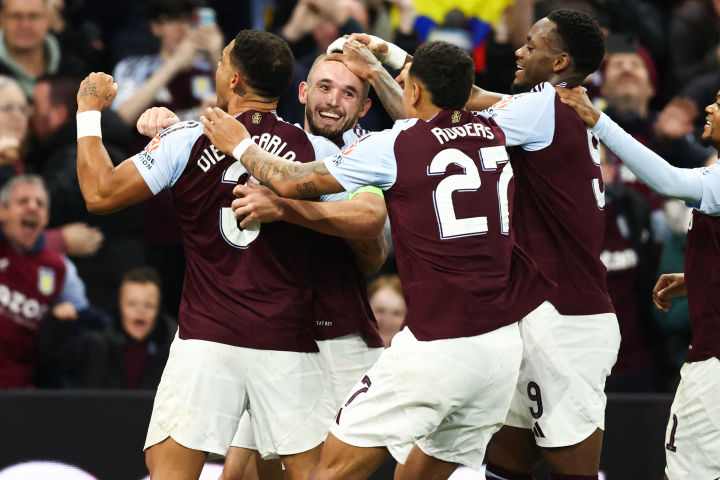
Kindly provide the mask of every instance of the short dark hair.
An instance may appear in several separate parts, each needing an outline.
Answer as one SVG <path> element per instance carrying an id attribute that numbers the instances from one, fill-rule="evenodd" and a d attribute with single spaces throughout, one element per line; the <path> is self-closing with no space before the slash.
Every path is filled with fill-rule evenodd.
<path id="1" fill-rule="evenodd" d="M 256 93 L 269 98 L 278 98 L 290 85 L 292 78 L 294 63 L 294 58 L 289 46 L 285 40 L 273 33 L 255 30 L 242 30 L 237 34 L 230 56 L 233 65 L 242 71 L 248 84 Z"/>
<path id="2" fill-rule="evenodd" d="M 162 282 L 159 274 L 153 267 L 136 267 L 126 272 L 122 278 L 121 285 L 128 283 L 150 283 L 155 284 L 160 292 L 162 292 Z"/>
<path id="3" fill-rule="evenodd" d="M 444 109 L 462 109 L 468 100 L 474 80 L 474 64 L 470 56 L 462 49 L 449 43 L 441 41 L 436 41 L 423 44 L 416 50 L 409 73 L 420 80 L 429 91 L 431 95 L 433 104 Z"/>
<path id="4" fill-rule="evenodd" d="M 548 14 L 547 18 L 555 24 L 557 33 L 562 43 L 563 50 L 567 51 L 572 59 L 575 71 L 585 76 L 589 75 L 599 68 L 603 60 L 605 52 L 605 43 L 603 34 L 597 21 L 587 14 L 575 10 L 559 9 Z"/>
<path id="5" fill-rule="evenodd" d="M 204 5 L 203 0 L 149 0 L 146 6 L 146 15 L 147 19 L 153 22 L 172 19 L 187 18 L 193 14 L 195 9 Z"/>

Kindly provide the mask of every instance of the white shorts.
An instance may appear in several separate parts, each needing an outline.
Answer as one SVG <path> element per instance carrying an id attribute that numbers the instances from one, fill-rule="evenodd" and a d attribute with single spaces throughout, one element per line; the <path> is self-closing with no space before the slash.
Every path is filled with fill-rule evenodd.
<path id="1" fill-rule="evenodd" d="M 668 480 L 712 480 L 720 477 L 720 360 L 713 358 L 701 362 L 685 363 L 681 370 L 681 380 L 672 405 L 665 438 L 666 460 L 665 474 Z"/>
<path id="2" fill-rule="evenodd" d="M 522 344 L 518 324 L 516 323 L 478 336 L 419 342 L 407 327 L 400 331 L 393 339 L 392 345 L 383 351 L 378 361 L 356 385 L 344 403 L 331 430 L 332 434 L 345 443 L 360 447 L 386 447 L 398 463 L 404 464 L 414 444 L 431 457 L 476 468 L 481 467 L 487 444 L 492 436 L 501 426 L 507 414 L 517 380 L 522 356 Z M 545 304 L 536 310 L 544 310 Z"/>
<path id="3" fill-rule="evenodd" d="M 384 348 L 369 348 L 361 336 L 355 334 L 328 340 L 317 341 L 324 380 L 322 398 L 315 412 L 318 421 L 312 424 L 320 427 L 321 431 L 315 434 L 320 436 L 324 439 L 331 425 L 334 421 L 339 408 L 353 387 L 377 360 Z M 232 441 L 231 446 L 257 450 L 257 446 L 254 436 L 250 416 L 246 413 L 241 419 L 239 427 Z"/>
<path id="4" fill-rule="evenodd" d="M 606 378 L 615 364 L 620 344 L 620 333 L 616 315 L 612 313 L 582 316 L 564 316 L 554 309 L 547 314 L 524 319 L 520 324 L 524 350 L 519 382 L 506 423 L 510 426 L 532 430 L 537 444 L 542 447 L 560 447 L 578 444 L 598 429 L 604 430 L 606 396 L 604 391 Z"/>
<path id="5" fill-rule="evenodd" d="M 322 373 L 317 354 L 243 348 L 201 340 L 183 340 L 176 336 L 171 346 L 170 354 L 155 397 L 151 419 L 144 450 L 170 437 L 185 447 L 220 455 L 225 455 L 238 429 L 241 417 L 246 410 L 251 413 L 251 422 L 259 453 L 265 455 L 289 455 L 310 450 L 322 442 L 325 437 L 308 435 L 319 430 L 312 415 L 320 400 L 317 393 L 322 387 Z"/>

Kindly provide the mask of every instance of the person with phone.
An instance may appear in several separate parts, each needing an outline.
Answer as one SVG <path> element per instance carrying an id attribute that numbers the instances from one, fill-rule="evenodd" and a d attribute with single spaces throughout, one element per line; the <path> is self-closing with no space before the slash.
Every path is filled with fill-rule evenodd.
<path id="1" fill-rule="evenodd" d="M 114 69 L 114 77 L 121 86 L 113 107 L 125 122 L 133 125 L 145 109 L 152 106 L 165 106 L 176 112 L 182 118 L 197 118 L 197 108 L 213 104 L 215 96 L 214 68 L 221 55 L 224 39 L 215 21 L 214 9 L 199 6 L 197 0 L 151 0 L 147 6 L 147 15 L 153 35 L 158 38 L 160 45 L 159 51 L 155 54 L 129 57 L 121 60 Z"/>

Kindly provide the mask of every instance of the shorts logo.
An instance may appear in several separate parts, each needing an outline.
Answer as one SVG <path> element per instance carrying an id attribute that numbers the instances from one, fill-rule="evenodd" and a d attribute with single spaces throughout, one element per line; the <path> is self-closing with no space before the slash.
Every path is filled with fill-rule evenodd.
<path id="1" fill-rule="evenodd" d="M 532 430 L 535 437 L 540 438 L 545 438 L 544 432 L 542 430 L 537 422 L 534 425 Z"/>
<path id="2" fill-rule="evenodd" d="M 55 288 L 55 273 L 52 269 L 45 267 L 39 267 L 38 272 L 38 289 L 42 294 L 46 296 L 50 296 L 53 292 Z"/>
<path id="3" fill-rule="evenodd" d="M 251 118 L 251 122 L 255 125 L 259 125 L 261 123 L 262 119 L 262 114 L 257 112 L 255 114 L 254 112 Z"/>

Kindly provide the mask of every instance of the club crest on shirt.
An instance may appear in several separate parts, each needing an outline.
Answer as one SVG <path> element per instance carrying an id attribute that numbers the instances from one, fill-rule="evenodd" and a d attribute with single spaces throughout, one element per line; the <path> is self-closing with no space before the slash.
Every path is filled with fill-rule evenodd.
<path id="1" fill-rule="evenodd" d="M 451 122 L 454 124 L 459 123 L 461 119 L 462 115 L 460 111 L 454 111 L 451 115 Z"/>
<path id="2" fill-rule="evenodd" d="M 262 114 L 258 112 L 254 112 L 251 118 L 251 122 L 255 125 L 259 125 L 261 123 L 262 119 Z"/>
<path id="3" fill-rule="evenodd" d="M 50 296 L 55 289 L 55 272 L 51 268 L 43 267 L 38 267 L 38 289 L 42 294 L 46 296 Z"/>

